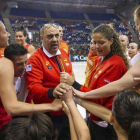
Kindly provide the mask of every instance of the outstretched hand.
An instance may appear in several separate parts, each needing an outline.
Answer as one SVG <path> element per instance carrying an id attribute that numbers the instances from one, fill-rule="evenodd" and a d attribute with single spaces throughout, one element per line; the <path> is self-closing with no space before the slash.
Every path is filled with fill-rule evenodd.
<path id="1" fill-rule="evenodd" d="M 60 95 L 61 100 L 66 102 L 67 103 L 68 103 L 73 100 L 73 96 L 72 89 L 70 89 L 66 91 L 66 93 L 61 96 Z"/>
<path id="2" fill-rule="evenodd" d="M 61 99 L 55 99 L 51 104 L 53 112 L 54 111 L 58 111 L 62 109 L 62 104 Z"/>
<path id="3" fill-rule="evenodd" d="M 57 85 L 53 92 L 53 96 L 57 98 L 60 96 L 61 96 L 66 93 L 66 92 L 69 88 L 70 86 L 64 83 L 59 83 L 61 84 Z"/>
<path id="4" fill-rule="evenodd" d="M 82 99 L 84 98 L 85 94 L 85 93 L 75 89 L 72 87 L 71 86 L 73 93 L 74 94 L 78 97 Z"/>
<path id="5" fill-rule="evenodd" d="M 140 81 L 140 77 L 134 77 L 134 81 L 139 82 L 139 84 L 134 87 L 135 90 L 140 90 Z"/>
<path id="6" fill-rule="evenodd" d="M 62 110 L 68 115 L 70 115 L 70 111 L 69 108 L 63 100 L 62 103 L 63 109 Z"/>

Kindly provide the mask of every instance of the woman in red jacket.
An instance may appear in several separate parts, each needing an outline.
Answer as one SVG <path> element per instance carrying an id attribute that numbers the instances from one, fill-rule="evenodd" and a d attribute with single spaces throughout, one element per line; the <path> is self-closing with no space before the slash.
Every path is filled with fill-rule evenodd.
<path id="1" fill-rule="evenodd" d="M 113 29 L 108 25 L 101 25 L 99 26 L 93 30 L 92 37 L 94 45 L 98 55 L 102 58 L 97 62 L 97 64 L 91 75 L 88 86 L 88 88 L 84 86 L 81 85 L 72 79 L 68 74 L 63 72 L 61 75 L 61 77 L 60 81 L 64 83 L 66 83 L 73 86 L 74 88 L 79 90 L 85 92 L 96 89 L 108 84 L 109 83 L 117 80 L 121 78 L 125 73 L 126 72 L 129 65 L 125 56 L 122 50 L 122 47 L 119 41 L 118 35 L 116 33 L 114 29 Z M 89 126 L 91 137 L 92 140 L 117 140 L 117 137 L 114 130 L 112 125 L 111 124 L 104 121 L 97 117 L 92 114 L 90 114 L 90 119 Z M 90 101 L 94 102 L 103 106 L 111 110 L 112 108 L 112 104 L 114 96 L 112 96 L 105 98 L 95 99 L 91 98 Z"/>

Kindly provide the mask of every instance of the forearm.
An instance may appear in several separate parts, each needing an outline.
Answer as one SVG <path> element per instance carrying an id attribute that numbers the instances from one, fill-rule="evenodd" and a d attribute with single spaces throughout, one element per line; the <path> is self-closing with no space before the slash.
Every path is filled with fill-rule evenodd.
<path id="1" fill-rule="evenodd" d="M 84 100 L 81 100 L 81 104 L 80 105 L 82 106 L 91 113 L 100 118 L 103 120 L 108 121 L 106 122 L 110 122 L 111 115 L 111 111 L 108 109 L 102 106 L 92 102 Z"/>
<path id="2" fill-rule="evenodd" d="M 17 101 L 18 102 L 10 103 L 9 107 L 6 108 L 7 113 L 11 116 L 19 116 L 26 115 L 30 115 L 34 112 L 43 112 L 41 113 L 53 111 L 53 107 L 52 105 L 48 103 L 49 104 L 30 104 Z"/>
<path id="3" fill-rule="evenodd" d="M 67 104 L 69 108 L 73 119 L 74 125 L 75 128 L 78 136 L 79 140 L 90 140 L 90 136 L 88 128 L 85 122 L 77 109 L 77 108 L 73 100 L 72 101 L 67 103 Z"/>
<path id="4" fill-rule="evenodd" d="M 68 116 L 70 128 L 71 140 L 78 140 L 78 137 L 74 126 L 71 114 L 68 115 Z"/>
<path id="5" fill-rule="evenodd" d="M 98 98 L 102 98 L 111 96 L 115 95 L 119 92 L 126 89 L 129 89 L 138 84 L 138 82 L 135 82 L 131 76 L 129 77 L 123 76 L 125 77 L 123 77 L 120 79 L 116 81 L 110 83 L 100 88 L 87 92 L 86 92 L 84 97 L 82 98 L 85 99 L 89 99 L 94 98 L 94 99 Z"/>
<path id="6" fill-rule="evenodd" d="M 44 87 L 41 85 L 39 85 L 35 84 L 37 85 L 32 86 L 34 85 L 30 86 L 29 90 L 29 94 L 31 94 L 31 98 L 32 96 L 34 100 L 35 99 L 39 101 L 46 100 L 46 103 L 49 102 L 50 99 L 54 99 L 53 94 L 53 90 L 55 89 L 51 88 Z"/>

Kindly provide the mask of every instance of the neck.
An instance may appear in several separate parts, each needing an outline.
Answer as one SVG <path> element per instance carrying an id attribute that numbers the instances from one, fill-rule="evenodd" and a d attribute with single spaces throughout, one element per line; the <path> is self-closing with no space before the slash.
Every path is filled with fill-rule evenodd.
<path id="1" fill-rule="evenodd" d="M 27 44 L 26 41 L 25 43 L 23 43 L 24 48 Z"/>
<path id="2" fill-rule="evenodd" d="M 124 51 L 126 55 L 127 51 L 127 46 Z"/>
<path id="3" fill-rule="evenodd" d="M 118 140 L 127 140 L 129 139 L 125 136 L 120 134 L 117 134 L 118 138 Z"/>
<path id="4" fill-rule="evenodd" d="M 113 125 L 118 137 L 118 140 L 128 140 L 128 137 L 125 131 L 126 130 L 121 129 L 123 128 L 121 127 L 117 125 L 118 126 Z"/>

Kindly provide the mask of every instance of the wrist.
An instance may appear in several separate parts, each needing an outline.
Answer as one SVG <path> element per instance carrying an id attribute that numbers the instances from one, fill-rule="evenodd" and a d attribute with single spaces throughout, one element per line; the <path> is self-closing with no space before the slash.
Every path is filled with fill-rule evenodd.
<path id="1" fill-rule="evenodd" d="M 75 104 L 73 100 L 71 99 L 72 100 L 67 100 L 66 103 L 69 107 L 71 104 Z"/>
<path id="2" fill-rule="evenodd" d="M 72 80 L 71 80 L 69 85 L 72 86 L 74 82 L 73 78 Z"/>

